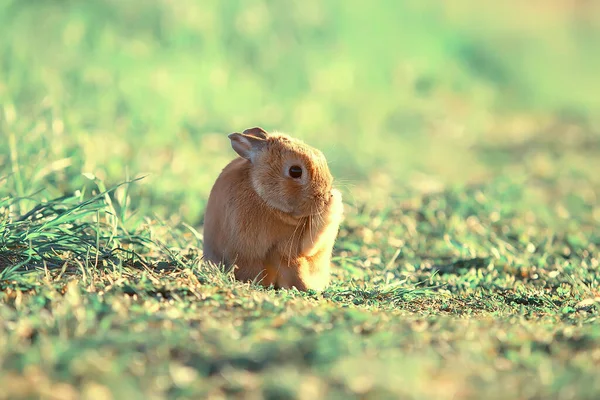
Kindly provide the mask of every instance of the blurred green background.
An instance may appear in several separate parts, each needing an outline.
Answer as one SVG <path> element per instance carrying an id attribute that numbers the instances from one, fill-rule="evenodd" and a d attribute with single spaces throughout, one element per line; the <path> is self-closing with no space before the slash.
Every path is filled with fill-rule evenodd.
<path id="1" fill-rule="evenodd" d="M 600 120 L 600 98 L 597 85 L 600 68 L 600 9 L 598 2 L 540 1 L 519 2 L 344 0 L 290 2 L 284 1 L 98 0 L 74 1 L 1 0 L 0 5 L 0 164 L 8 168 L 10 157 L 20 159 L 19 177 L 13 189 L 23 196 L 44 188 L 47 197 L 81 188 L 85 181 L 82 172 L 91 173 L 112 185 L 133 176 L 148 175 L 137 187 L 134 205 L 151 207 L 157 215 L 178 215 L 190 222 L 198 222 L 210 187 L 220 169 L 234 156 L 225 134 L 256 125 L 293 134 L 324 150 L 336 177 L 360 198 L 363 181 L 381 189 L 432 191 L 448 185 L 475 182 L 505 173 L 512 163 L 527 163 L 526 170 L 562 167 L 560 154 L 528 158 L 527 143 L 531 138 L 560 147 L 565 141 L 588 144 Z M 498 148 L 525 144 L 525 157 L 509 157 Z M 563 162 L 573 166 L 587 157 L 577 152 Z M 598 160 L 589 160 L 585 168 L 598 168 Z"/>
<path id="2" fill-rule="evenodd" d="M 198 398 L 210 392 L 215 400 L 248 392 L 256 398 L 500 398 L 599 398 L 600 334 L 600 81 L 600 2 L 568 0 L 491 1 L 227 0 L 0 0 L 0 399 L 39 394 L 62 399 L 85 398 Z M 209 191 L 220 170 L 235 156 L 226 134 L 256 126 L 290 133 L 323 150 L 344 194 L 347 215 L 335 245 L 332 285 L 322 294 L 267 290 L 235 282 L 200 261 L 202 215 Z M 80 197 L 44 202 L 82 190 L 85 196 L 142 175 L 143 179 L 93 203 L 80 203 Z"/>

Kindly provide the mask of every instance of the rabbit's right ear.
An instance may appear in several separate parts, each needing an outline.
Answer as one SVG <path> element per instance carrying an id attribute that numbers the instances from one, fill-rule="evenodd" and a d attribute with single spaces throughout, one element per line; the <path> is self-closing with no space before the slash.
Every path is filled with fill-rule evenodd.
<path id="1" fill-rule="evenodd" d="M 266 144 L 266 140 L 256 136 L 242 133 L 232 133 L 228 135 L 228 136 L 231 141 L 232 148 L 236 151 L 237 154 L 246 159 L 252 162 L 256 159 L 256 155 L 263 149 Z"/>
<path id="2" fill-rule="evenodd" d="M 267 139 L 268 135 L 268 134 L 263 128 L 259 127 L 252 127 L 254 128 L 249 128 L 243 131 L 243 134 L 249 135 L 257 137 L 264 139 Z"/>

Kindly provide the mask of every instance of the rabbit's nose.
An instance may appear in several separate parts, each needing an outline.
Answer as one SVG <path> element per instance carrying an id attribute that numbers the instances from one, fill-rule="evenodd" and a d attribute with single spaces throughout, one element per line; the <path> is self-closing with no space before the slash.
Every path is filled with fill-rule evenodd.
<path id="1" fill-rule="evenodd" d="M 316 195 L 317 200 L 324 201 L 328 200 L 330 196 L 331 195 L 327 192 L 321 192 Z"/>

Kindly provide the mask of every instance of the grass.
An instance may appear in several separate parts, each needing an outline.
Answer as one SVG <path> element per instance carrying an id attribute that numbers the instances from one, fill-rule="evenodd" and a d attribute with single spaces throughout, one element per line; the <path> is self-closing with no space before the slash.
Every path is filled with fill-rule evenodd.
<path id="1" fill-rule="evenodd" d="M 515 398 L 596 399 L 600 393 L 599 255 L 600 239 L 600 105 L 597 94 L 599 11 L 595 3 L 546 2 L 542 5 L 511 1 L 496 5 L 467 2 L 380 1 L 369 7 L 358 1 L 305 1 L 302 6 L 270 1 L 25 1 L 0 1 L 0 399 L 205 398 L 434 398 L 438 399 Z M 201 262 L 203 212 L 209 190 L 221 168 L 234 156 L 225 134 L 256 125 L 287 131 L 322 149 L 343 192 L 347 215 L 334 251 L 333 284 L 323 293 L 272 290 L 241 283 Z"/>

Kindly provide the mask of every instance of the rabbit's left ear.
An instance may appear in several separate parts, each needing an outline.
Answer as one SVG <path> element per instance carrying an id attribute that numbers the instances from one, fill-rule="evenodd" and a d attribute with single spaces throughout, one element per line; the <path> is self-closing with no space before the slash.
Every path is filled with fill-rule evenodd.
<path id="1" fill-rule="evenodd" d="M 253 136 L 264 139 L 267 139 L 268 135 L 268 133 L 263 129 L 259 127 L 252 127 L 254 128 L 249 128 L 243 131 L 243 134 Z"/>
<path id="2" fill-rule="evenodd" d="M 264 148 L 267 142 L 266 140 L 266 136 L 263 138 L 255 135 L 243 133 L 232 133 L 228 135 L 228 136 L 231 141 L 232 148 L 236 151 L 237 154 L 246 159 L 252 162 L 256 159 L 256 155 Z"/>

